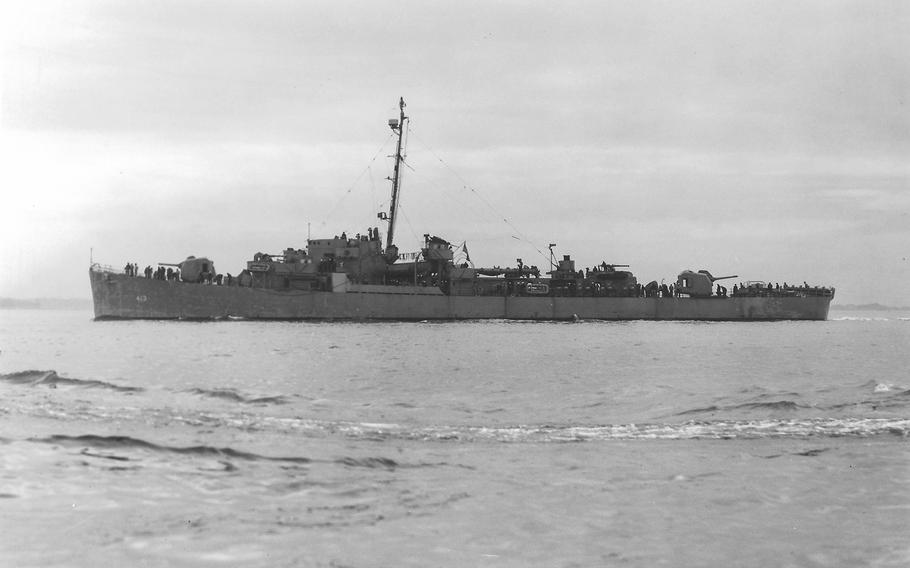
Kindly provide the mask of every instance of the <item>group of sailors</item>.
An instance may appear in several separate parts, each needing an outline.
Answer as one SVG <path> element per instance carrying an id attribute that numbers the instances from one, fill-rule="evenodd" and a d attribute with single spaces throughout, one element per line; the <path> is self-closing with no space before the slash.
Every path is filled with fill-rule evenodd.
<path id="1" fill-rule="evenodd" d="M 551 290 L 558 295 L 578 296 L 581 289 L 581 295 L 593 296 L 665 298 L 680 297 L 681 292 L 672 284 L 660 284 L 653 281 L 645 285 L 640 284 L 616 286 L 608 282 L 596 282 L 579 286 L 574 282 L 569 282 L 567 287 L 551 286 Z M 804 282 L 802 286 L 791 285 L 787 284 L 757 283 L 733 285 L 732 296 L 828 296 L 833 294 L 833 288 L 810 286 Z M 502 294 L 511 295 L 521 293 L 521 289 L 513 286 L 510 278 L 505 286 L 499 285 L 490 290 L 479 290 L 479 295 Z M 729 297 L 730 291 L 727 287 L 717 284 L 715 291 L 715 297 Z"/>
<path id="2" fill-rule="evenodd" d="M 556 283 L 552 282 L 545 282 L 550 292 L 543 295 L 560 296 L 629 297 L 674 297 L 675 293 L 674 286 L 652 282 L 647 285 L 638 284 L 623 286 L 615 286 L 610 283 L 595 282 L 590 284 L 582 284 L 575 281 L 565 281 Z M 521 281 L 509 278 L 504 281 L 497 281 L 488 285 L 475 287 L 475 294 L 484 296 L 491 295 L 536 295 L 537 293 L 526 291 L 526 285 L 534 281 Z"/>
<path id="3" fill-rule="evenodd" d="M 357 233 L 353 240 L 360 241 L 369 241 L 380 240 L 380 235 L 378 227 L 368 228 L 368 234 L 364 235 Z M 342 232 L 341 236 L 335 235 L 334 238 L 337 239 L 348 240 L 347 232 Z"/>
<path id="4" fill-rule="evenodd" d="M 181 280 L 180 267 L 171 267 L 159 266 L 155 268 L 146 265 L 140 276 L 139 266 L 134 263 L 129 263 L 124 266 L 124 273 L 128 276 L 166 281 L 191 282 L 190 280 Z M 208 271 L 202 271 L 196 278 L 193 283 L 222 286 L 252 286 L 252 279 L 247 271 L 236 277 L 229 273 L 225 274 L 215 273 Z"/>
<path id="5" fill-rule="evenodd" d="M 753 283 L 745 284 L 741 283 L 733 286 L 733 296 L 792 296 L 796 295 L 805 296 L 828 296 L 833 294 L 834 288 L 829 288 L 809 285 L 805 282 L 801 285 L 791 285 L 786 282 L 782 285 L 778 283 L 773 284 L 769 281 L 766 285 L 763 283 Z"/>
<path id="6" fill-rule="evenodd" d="M 590 277 L 593 272 L 595 274 L 600 273 L 615 273 L 617 266 L 624 267 L 628 265 L 614 265 L 608 264 L 604 261 L 600 265 L 596 265 L 593 267 L 589 267 L 585 268 L 585 277 Z M 581 271 L 579 271 L 579 276 L 581 276 Z"/>
<path id="7" fill-rule="evenodd" d="M 251 286 L 251 279 L 248 272 L 244 271 L 238 278 L 229 273 L 224 274 L 209 272 L 201 272 L 195 283 L 220 286 Z"/>
<path id="8" fill-rule="evenodd" d="M 619 297 L 673 297 L 676 293 L 673 284 L 658 284 L 655 280 L 645 285 L 637 283 L 633 285 L 615 286 L 611 283 L 607 283 L 595 282 L 584 287 L 585 295 Z"/>
<path id="9" fill-rule="evenodd" d="M 155 279 L 168 281 L 173 280 L 180 281 L 180 271 L 179 267 L 175 268 L 160 266 L 154 269 L 149 265 L 144 268 L 143 272 L 143 276 L 148 279 Z M 137 264 L 133 263 L 128 263 L 124 268 L 125 275 L 135 277 L 139 276 L 139 268 Z"/>

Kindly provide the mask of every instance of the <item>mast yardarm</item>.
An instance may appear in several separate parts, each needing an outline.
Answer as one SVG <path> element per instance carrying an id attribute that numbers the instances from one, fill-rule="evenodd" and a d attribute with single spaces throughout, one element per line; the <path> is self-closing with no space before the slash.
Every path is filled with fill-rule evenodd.
<path id="1" fill-rule="evenodd" d="M 397 134 L 398 138 L 393 177 L 391 178 L 392 184 L 392 190 L 390 206 L 388 218 L 389 222 L 389 226 L 387 235 L 386 250 L 390 250 L 393 245 L 394 232 L 396 216 L 398 205 L 398 197 L 400 189 L 401 171 L 401 164 L 403 160 L 403 133 L 405 130 L 405 122 L 408 118 L 404 113 L 405 103 L 402 96 L 399 103 L 400 111 L 400 115 L 399 119 L 389 119 L 389 127 Z"/>

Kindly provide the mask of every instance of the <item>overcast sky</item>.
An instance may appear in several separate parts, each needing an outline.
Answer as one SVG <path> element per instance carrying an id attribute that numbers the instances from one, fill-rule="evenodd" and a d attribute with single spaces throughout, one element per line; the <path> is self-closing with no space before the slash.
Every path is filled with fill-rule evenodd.
<path id="1" fill-rule="evenodd" d="M 404 96 L 411 124 L 397 241 L 402 251 L 416 250 L 424 232 L 467 244 L 476 266 L 513 265 L 518 257 L 544 268 L 548 242 L 586 267 L 605 261 L 630 265 L 641 281 L 672 279 L 686 267 L 753 280 L 834 285 L 839 303 L 910 305 L 910 112 L 910 2 L 887 2 L 709 2 L 413 2 L 37 1 L 3 2 L 0 119 L 0 297 L 89 297 L 89 256 L 104 264 L 178 262 L 190 254 L 212 258 L 219 272 L 238 273 L 255 252 L 305 246 L 309 226 L 313 238 L 365 231 L 388 206 L 391 142 L 387 122 Z"/>

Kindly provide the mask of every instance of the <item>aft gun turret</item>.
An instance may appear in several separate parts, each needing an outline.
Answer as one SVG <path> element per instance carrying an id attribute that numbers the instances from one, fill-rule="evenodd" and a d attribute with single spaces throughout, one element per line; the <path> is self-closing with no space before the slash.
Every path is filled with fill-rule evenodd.
<path id="1" fill-rule="evenodd" d="M 700 270 L 696 272 L 689 270 L 685 270 L 678 275 L 676 286 L 677 293 L 686 295 L 697 298 L 702 297 L 711 297 L 714 282 L 739 277 L 735 275 L 715 277 L 707 270 Z M 721 287 L 723 292 L 725 292 L 726 288 Z M 725 293 L 719 293 L 722 297 Z"/>
<path id="2" fill-rule="evenodd" d="M 702 274 L 707 276 L 710 280 L 712 284 L 716 281 L 721 280 L 729 279 L 738 277 L 738 275 L 723 276 L 719 277 L 714 277 L 709 271 L 705 270 L 699 270 L 697 274 Z"/>

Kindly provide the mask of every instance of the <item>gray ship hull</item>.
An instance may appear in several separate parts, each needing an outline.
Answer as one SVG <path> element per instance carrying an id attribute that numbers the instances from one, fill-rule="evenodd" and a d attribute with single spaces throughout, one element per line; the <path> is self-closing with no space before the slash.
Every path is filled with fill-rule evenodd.
<path id="1" fill-rule="evenodd" d="M 826 320 L 831 296 L 674 298 L 640 297 L 460 296 L 444 295 L 437 290 L 418 287 L 360 286 L 337 292 L 309 291 L 280 291 L 257 288 L 195 284 L 127 276 L 103 270 L 90 269 L 95 319 L 226 319 L 231 318 L 293 320 L 442 320 L 497 319 L 532 320 L 689 320 L 722 321 Z"/>

